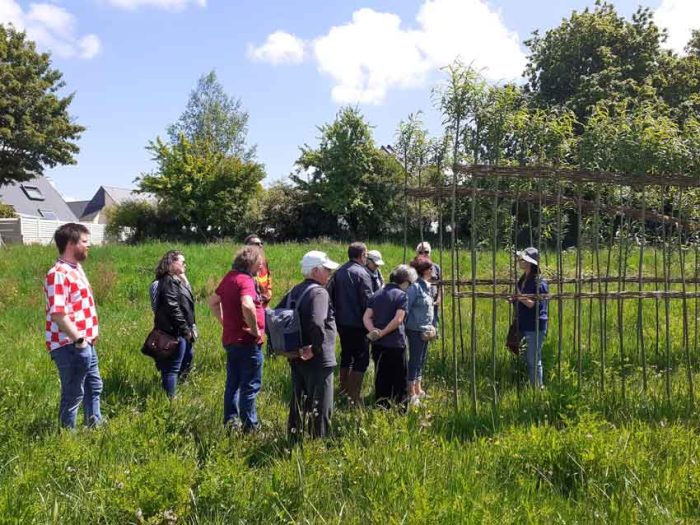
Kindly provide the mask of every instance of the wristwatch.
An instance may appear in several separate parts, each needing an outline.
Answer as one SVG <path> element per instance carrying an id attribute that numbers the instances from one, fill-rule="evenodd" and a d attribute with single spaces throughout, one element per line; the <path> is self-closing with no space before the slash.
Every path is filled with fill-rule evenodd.
<path id="1" fill-rule="evenodd" d="M 84 337 L 80 337 L 74 341 L 74 344 L 79 345 L 83 345 L 85 341 L 85 339 Z"/>

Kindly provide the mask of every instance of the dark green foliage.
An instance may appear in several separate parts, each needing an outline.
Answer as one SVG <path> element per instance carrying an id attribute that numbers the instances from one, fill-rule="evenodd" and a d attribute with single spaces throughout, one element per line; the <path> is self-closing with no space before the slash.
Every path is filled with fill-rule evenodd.
<path id="1" fill-rule="evenodd" d="M 42 173 L 45 167 L 53 167 L 60 164 L 75 164 L 74 156 L 79 150 L 75 143 L 84 129 L 72 121 L 68 113 L 68 108 L 73 98 L 72 94 L 61 98 L 58 93 L 65 85 L 58 70 L 52 69 L 49 54 L 37 52 L 34 43 L 26 39 L 26 35 L 10 26 L 0 25 L 0 186 L 13 181 L 24 181 Z"/>
<path id="2" fill-rule="evenodd" d="M 224 154 L 208 143 L 192 143 L 182 134 L 178 143 L 173 145 L 167 144 L 158 139 L 148 146 L 158 166 L 155 172 L 143 175 L 137 180 L 140 190 L 155 195 L 161 207 L 168 211 L 171 219 L 180 225 L 182 238 L 201 239 L 213 239 L 243 234 L 248 227 L 243 219 L 249 212 L 249 203 L 261 189 L 260 183 L 265 175 L 261 164 Z"/>
<path id="3" fill-rule="evenodd" d="M 376 148 L 369 125 L 357 108 L 345 107 L 339 111 L 334 121 L 319 128 L 321 134 L 319 146 L 315 149 L 306 145 L 301 148 L 301 155 L 297 161 L 297 173 L 291 178 L 311 202 L 316 202 L 325 211 L 339 219 L 352 236 L 373 237 L 384 234 L 397 227 L 398 204 L 396 200 L 403 173 L 397 162 Z"/>

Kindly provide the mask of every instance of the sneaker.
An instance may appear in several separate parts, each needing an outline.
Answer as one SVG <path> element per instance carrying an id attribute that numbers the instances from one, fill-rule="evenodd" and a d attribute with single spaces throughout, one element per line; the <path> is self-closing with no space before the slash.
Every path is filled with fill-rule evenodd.
<path id="1" fill-rule="evenodd" d="M 427 393 L 425 391 L 421 390 L 418 394 L 418 396 L 420 399 L 424 399 L 427 398 Z"/>
<path id="2" fill-rule="evenodd" d="M 410 405 L 414 407 L 418 407 L 422 404 L 421 403 L 419 395 L 412 395 L 410 399 Z"/>

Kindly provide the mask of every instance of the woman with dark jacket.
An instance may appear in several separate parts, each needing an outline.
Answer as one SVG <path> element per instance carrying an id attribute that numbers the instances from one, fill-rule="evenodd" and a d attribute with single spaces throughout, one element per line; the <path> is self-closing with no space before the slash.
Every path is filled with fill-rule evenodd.
<path id="1" fill-rule="evenodd" d="M 191 367 L 194 353 L 193 344 L 198 337 L 195 321 L 195 300 L 189 283 L 185 275 L 185 259 L 183 254 L 178 251 L 171 250 L 164 255 L 156 269 L 156 280 L 151 286 L 151 293 L 152 305 L 155 315 L 155 327 L 177 338 L 178 342 L 178 349 L 170 359 L 156 361 L 156 365 L 161 374 L 163 388 L 170 399 L 175 396 L 178 378 L 185 378 Z"/>

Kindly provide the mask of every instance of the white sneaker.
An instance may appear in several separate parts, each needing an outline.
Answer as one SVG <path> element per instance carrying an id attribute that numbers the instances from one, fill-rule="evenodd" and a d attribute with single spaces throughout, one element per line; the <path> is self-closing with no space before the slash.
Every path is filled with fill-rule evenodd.
<path id="1" fill-rule="evenodd" d="M 410 405 L 416 407 L 420 406 L 421 404 L 420 398 L 419 395 L 412 395 L 410 401 Z"/>

